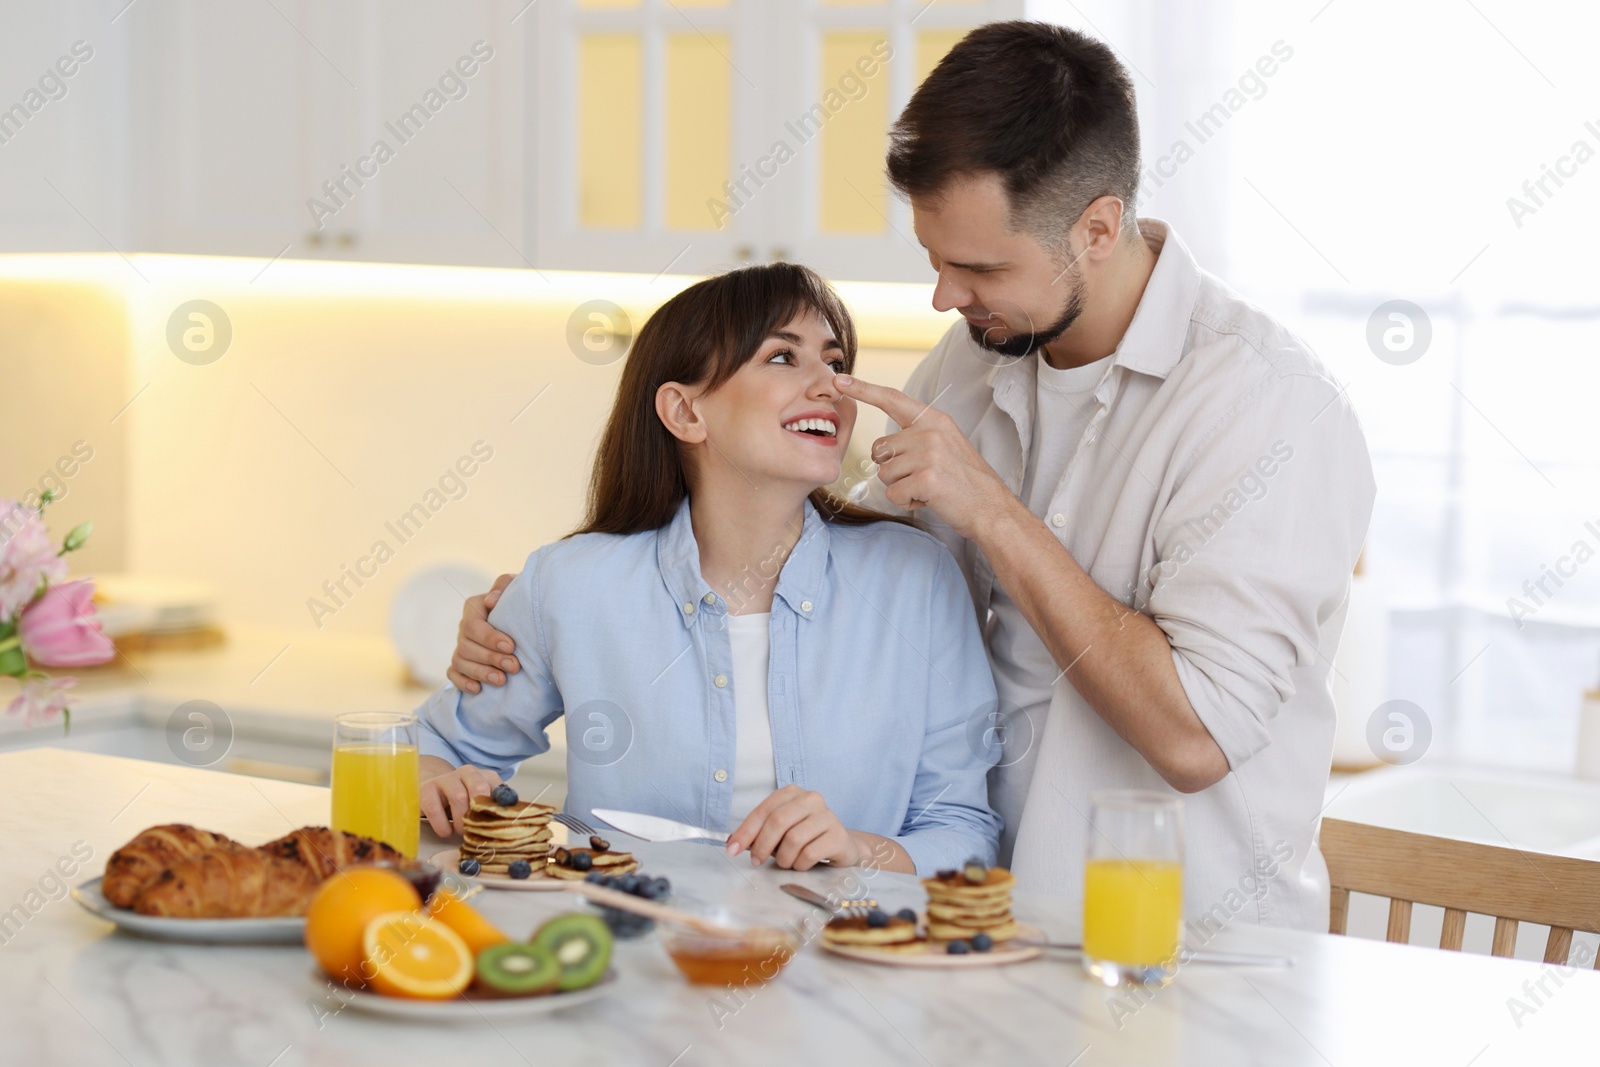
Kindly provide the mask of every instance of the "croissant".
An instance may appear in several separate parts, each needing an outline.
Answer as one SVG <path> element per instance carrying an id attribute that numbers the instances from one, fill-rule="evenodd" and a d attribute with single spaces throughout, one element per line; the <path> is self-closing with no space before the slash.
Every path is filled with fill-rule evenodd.
<path id="1" fill-rule="evenodd" d="M 218 918 L 294 916 L 304 914 L 319 885 L 336 872 L 358 864 L 389 863 L 410 867 L 416 862 L 379 840 L 322 827 L 302 827 L 257 848 L 248 848 L 214 834 L 224 843 L 170 864 L 136 893 L 130 904 L 139 914 L 185 918 Z"/>
<path id="2" fill-rule="evenodd" d="M 311 868 L 302 863 L 276 856 L 260 849 L 216 849 L 179 862 L 165 870 L 136 896 L 133 910 L 143 915 L 183 918 L 222 918 L 294 916 L 303 914 L 322 880 Z"/>
<path id="3" fill-rule="evenodd" d="M 244 849 L 244 846 L 221 834 L 216 834 L 184 824 L 167 824 L 146 829 L 114 853 L 109 859 L 102 885 L 102 893 L 112 905 L 125 908 L 131 906 L 140 891 L 171 865 L 213 849 Z"/>
<path id="4" fill-rule="evenodd" d="M 282 858 L 302 863 L 315 872 L 320 881 L 345 868 L 356 864 L 389 863 L 408 865 L 415 862 L 383 842 L 369 837 L 317 826 L 299 828 L 282 837 L 259 846 L 261 850 Z"/>

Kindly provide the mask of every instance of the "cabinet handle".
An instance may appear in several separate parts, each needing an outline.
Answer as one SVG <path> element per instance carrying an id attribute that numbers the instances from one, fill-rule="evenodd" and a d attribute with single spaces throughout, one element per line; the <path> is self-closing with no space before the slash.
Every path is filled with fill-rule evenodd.
<path id="1" fill-rule="evenodd" d="M 789 260 L 790 256 L 789 250 L 781 246 L 775 246 L 770 253 L 770 261 L 775 262 L 784 262 Z"/>
<path id="2" fill-rule="evenodd" d="M 336 241 L 339 246 L 347 248 L 353 246 L 356 242 L 356 235 L 352 232 L 348 231 L 344 231 L 337 236 Z"/>
<path id="3" fill-rule="evenodd" d="M 755 251 L 751 245 L 745 244 L 735 246 L 734 253 L 735 258 L 742 262 L 748 262 L 754 259 Z"/>
<path id="4" fill-rule="evenodd" d="M 314 248 L 318 248 L 322 246 L 324 242 L 324 235 L 319 231 L 311 231 L 306 234 L 305 241 L 307 245 Z"/>

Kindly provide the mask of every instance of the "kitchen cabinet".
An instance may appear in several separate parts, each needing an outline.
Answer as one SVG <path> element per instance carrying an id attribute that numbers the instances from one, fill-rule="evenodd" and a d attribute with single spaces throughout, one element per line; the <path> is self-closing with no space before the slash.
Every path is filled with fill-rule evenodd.
<path id="1" fill-rule="evenodd" d="M 882 168 L 889 126 L 922 78 L 963 34 L 979 23 L 1021 15 L 1021 0 L 772 3 L 761 0 L 569 0 L 541 5 L 535 94 L 541 147 L 534 173 L 535 245 L 539 264 L 572 269 L 705 272 L 748 262 L 787 259 L 808 263 L 832 277 L 909 281 L 926 280 L 928 264 L 911 231 L 909 208 L 890 194 Z"/>
<path id="2" fill-rule="evenodd" d="M 493 2 L 446 7 L 416 3 L 339 5 L 287 0 L 276 4 L 153 3 L 138 13 L 133 62 L 143 128 L 132 149 L 140 208 L 133 244 L 150 251 L 523 266 L 523 27 L 510 3 Z"/>

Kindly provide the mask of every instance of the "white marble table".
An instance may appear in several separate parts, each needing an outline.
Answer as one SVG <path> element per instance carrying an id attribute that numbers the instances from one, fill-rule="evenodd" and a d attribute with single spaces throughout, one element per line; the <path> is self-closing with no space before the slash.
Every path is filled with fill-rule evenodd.
<path id="1" fill-rule="evenodd" d="M 448 1028 L 367 1017 L 340 1006 L 313 978 L 312 960 L 300 947 L 209 947 L 160 943 L 120 934 L 67 899 L 49 875 L 59 859 L 94 850 L 69 882 L 98 875 L 109 853 L 148 824 L 186 820 L 254 843 L 328 816 L 328 792 L 302 785 L 54 749 L 0 753 L 0 825 L 8 842 L 0 873 L 0 1065 L 242 1065 L 271 1067 L 417 1064 L 589 1065 L 919 1064 L 983 1067 L 993 1064 L 1137 1064 L 1520 1065 L 1593 1060 L 1600 976 L 1527 963 L 1326 936 L 1238 927 L 1222 931 L 1209 947 L 1292 955 L 1291 969 L 1184 968 L 1175 984 L 1141 1004 L 1120 999 L 1086 981 L 1074 959 L 1045 959 L 1007 968 L 921 973 L 840 961 L 808 946 L 774 983 L 746 996 L 687 985 L 652 936 L 618 945 L 619 989 L 601 1002 L 525 1022 Z M 825 890 L 850 873 L 753 870 L 705 845 L 640 846 L 646 871 L 671 877 L 680 899 L 768 918 L 801 917 L 808 908 L 775 890 L 780 881 L 799 880 Z M 563 894 L 495 893 L 479 896 L 483 910 L 516 937 L 575 900 Z M 1076 935 L 1076 920 L 1048 898 L 1018 896 L 1017 913 L 1060 937 Z M 908 877 L 879 873 L 870 891 L 890 909 L 922 902 L 920 887 Z M 1514 1017 L 1511 997 L 1534 1009 Z"/>

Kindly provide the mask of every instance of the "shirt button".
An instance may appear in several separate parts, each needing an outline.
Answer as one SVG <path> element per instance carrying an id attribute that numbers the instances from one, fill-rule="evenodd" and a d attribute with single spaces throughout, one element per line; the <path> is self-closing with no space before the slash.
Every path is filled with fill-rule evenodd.
<path id="1" fill-rule="evenodd" d="M 707 592 L 702 599 L 704 603 L 709 606 L 716 604 L 716 598 L 714 594 L 710 592 Z"/>
<path id="2" fill-rule="evenodd" d="M 728 778 L 728 773 L 722 769 L 718 769 L 713 776 L 718 783 L 726 782 Z"/>
<path id="3" fill-rule="evenodd" d="M 714 684 L 719 688 L 725 687 L 728 680 L 726 676 L 721 674 L 717 674 L 714 679 Z"/>
<path id="4" fill-rule="evenodd" d="M 1060 513 L 1055 513 L 1051 518 L 1052 525 L 1058 528 L 1063 527 L 1066 522 L 1065 516 Z"/>
<path id="5" fill-rule="evenodd" d="M 686 602 L 682 605 L 682 609 L 685 614 L 691 615 L 696 611 L 694 602 Z"/>
<path id="6" fill-rule="evenodd" d="M 802 612 L 808 613 L 813 610 L 813 605 L 811 601 L 807 600 L 802 602 L 801 607 Z"/>

